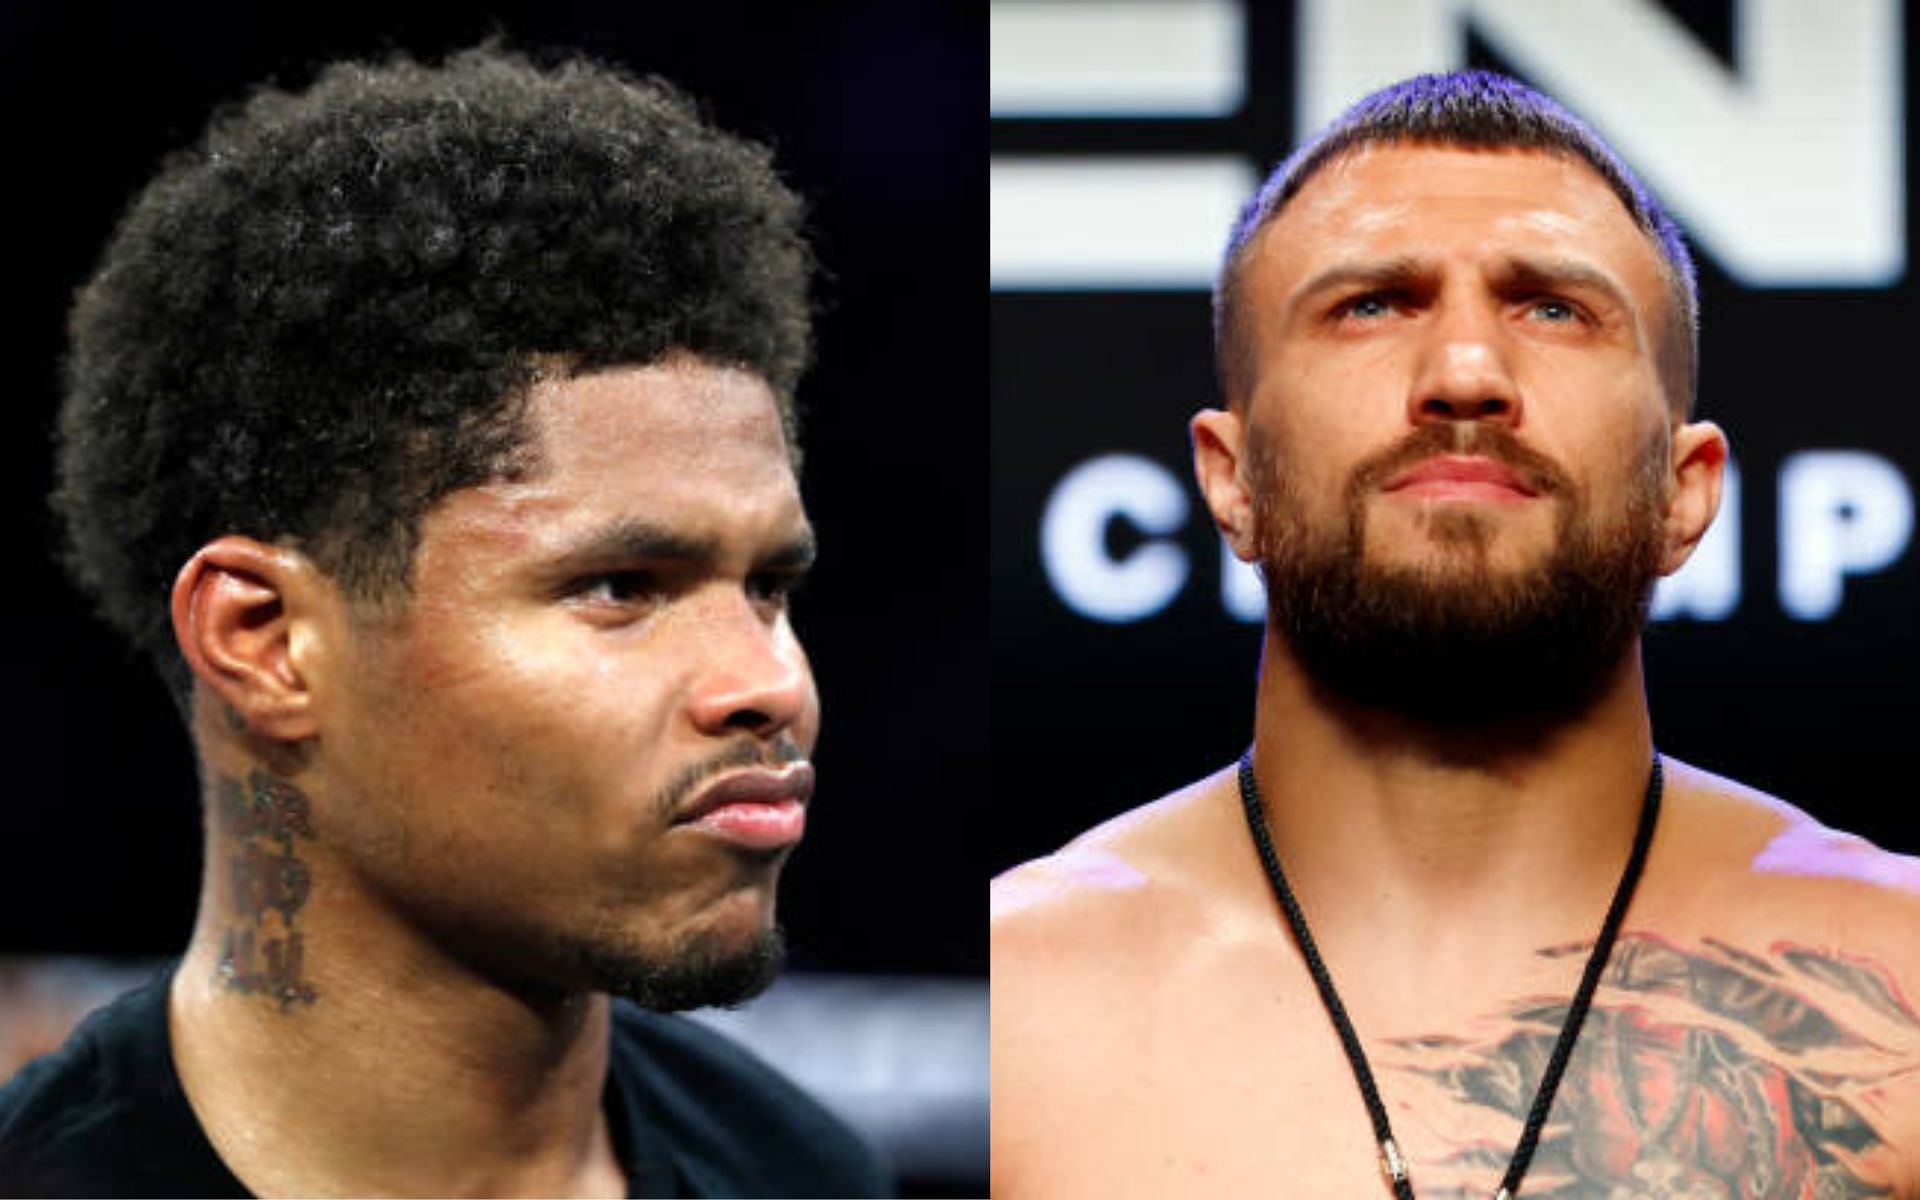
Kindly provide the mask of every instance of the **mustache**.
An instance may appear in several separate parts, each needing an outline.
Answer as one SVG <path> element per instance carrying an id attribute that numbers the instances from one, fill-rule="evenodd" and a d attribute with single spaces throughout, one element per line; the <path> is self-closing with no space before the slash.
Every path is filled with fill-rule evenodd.
<path id="1" fill-rule="evenodd" d="M 1469 422 L 1442 422 L 1422 425 L 1396 445 L 1362 462 L 1352 475 L 1348 487 L 1349 497 L 1359 497 L 1382 487 L 1395 476 L 1435 456 L 1446 454 L 1483 457 L 1504 466 L 1530 489 L 1541 496 L 1560 495 L 1573 491 L 1573 482 L 1554 460 L 1521 442 L 1519 438 L 1503 427 Z"/>
<path id="2" fill-rule="evenodd" d="M 749 767 L 777 769 L 790 763 L 806 761 L 806 753 L 793 740 L 782 738 L 770 743 L 749 740 L 736 743 L 711 757 L 684 768 L 674 776 L 655 799 L 656 807 L 663 819 L 671 820 L 695 791 L 711 778 L 727 771 Z"/>

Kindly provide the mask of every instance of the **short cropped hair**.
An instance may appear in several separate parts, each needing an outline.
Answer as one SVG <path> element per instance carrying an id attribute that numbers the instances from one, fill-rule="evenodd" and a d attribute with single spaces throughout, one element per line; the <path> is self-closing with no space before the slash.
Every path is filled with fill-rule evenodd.
<path id="1" fill-rule="evenodd" d="M 446 494 L 503 476 L 526 450 L 525 399 L 538 378 L 656 362 L 677 351 L 756 373 L 770 384 L 794 442 L 793 393 L 811 355 L 810 252 L 802 235 L 802 203 L 775 175 L 767 149 L 716 130 L 671 85 L 575 57 L 543 66 L 490 43 L 427 66 L 406 57 L 330 66 L 303 92 L 266 87 L 214 117 L 199 143 L 172 156 L 126 211 L 71 313 L 52 502 L 64 534 L 64 563 L 111 623 L 154 658 L 179 696 L 190 683 L 170 632 L 169 597 L 175 574 L 201 545 L 230 532 L 301 549 L 358 601 L 406 593 L 420 520 Z"/>
<path id="2" fill-rule="evenodd" d="M 1659 353 L 1661 373 L 1674 412 L 1690 413 L 1697 385 L 1698 301 L 1695 266 L 1677 226 L 1630 169 L 1592 129 L 1556 101 L 1503 75 L 1476 70 L 1418 76 L 1365 96 L 1279 165 L 1243 209 L 1232 231 L 1214 292 L 1214 327 L 1217 368 L 1223 396 L 1232 407 L 1245 401 L 1253 383 L 1252 348 L 1241 287 L 1250 245 L 1306 183 L 1324 167 L 1364 147 L 1386 144 L 1545 151 L 1585 162 L 1613 190 L 1659 254 L 1668 283 L 1670 313 Z"/>

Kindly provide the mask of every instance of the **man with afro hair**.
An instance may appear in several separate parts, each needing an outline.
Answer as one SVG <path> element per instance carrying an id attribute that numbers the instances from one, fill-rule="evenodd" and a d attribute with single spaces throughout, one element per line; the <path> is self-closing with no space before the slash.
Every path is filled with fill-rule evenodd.
<path id="1" fill-rule="evenodd" d="M 305 91 L 261 89 L 167 163 L 127 211 L 72 311 L 54 497 L 71 573 L 110 622 L 157 662 L 188 720 L 203 780 L 205 873 L 190 946 L 158 979 L 107 1007 L 0 1092 L 0 1193 L 49 1195 L 870 1195 L 887 1189 L 885 1173 L 855 1134 L 770 1069 L 671 1011 L 741 1001 L 766 985 L 781 962 L 774 887 L 806 821 L 819 702 L 786 605 L 814 550 L 798 487 L 794 391 L 811 353 L 803 211 L 759 147 L 714 129 L 670 86 L 576 58 L 546 66 L 489 44 L 427 66 L 407 58 L 329 66 Z"/>

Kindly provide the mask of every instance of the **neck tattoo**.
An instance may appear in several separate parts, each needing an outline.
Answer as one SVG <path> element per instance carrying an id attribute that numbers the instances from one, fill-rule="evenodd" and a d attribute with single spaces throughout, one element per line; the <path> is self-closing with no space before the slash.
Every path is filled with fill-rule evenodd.
<path id="1" fill-rule="evenodd" d="M 1251 747 L 1239 761 L 1239 785 L 1246 818 L 1269 880 L 1343 1046 L 1372 1122 L 1381 1155 L 1381 1168 L 1397 1200 L 1414 1200 L 1408 1168 L 1393 1138 L 1389 1120 L 1362 1047 L 1285 876 L 1268 830 L 1265 810 L 1254 773 Z M 1494 1200 L 1511 1200 L 1517 1196 L 1599 981 L 1643 869 L 1658 816 L 1663 790 L 1663 772 L 1657 752 L 1652 764 L 1632 850 L 1605 917 L 1515 1149 Z"/>
<path id="2" fill-rule="evenodd" d="M 255 768 L 244 784 L 226 775 L 217 780 L 218 826 L 235 845 L 229 876 L 233 925 L 224 934 L 217 971 L 219 983 L 233 992 L 272 996 L 282 1013 L 315 1002 L 319 993 L 304 972 L 304 936 L 296 918 L 312 892 L 311 873 L 297 843 L 315 839 L 311 801 L 294 783 Z"/>

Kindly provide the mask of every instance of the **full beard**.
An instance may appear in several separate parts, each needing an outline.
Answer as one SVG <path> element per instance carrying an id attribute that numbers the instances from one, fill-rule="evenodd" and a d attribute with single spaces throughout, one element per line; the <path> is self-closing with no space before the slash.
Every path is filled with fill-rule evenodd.
<path id="1" fill-rule="evenodd" d="M 1579 490 L 1552 461 L 1528 448 L 1501 427 L 1429 424 L 1355 471 L 1344 494 L 1344 521 L 1311 528 L 1278 448 L 1251 432 L 1248 451 L 1257 494 L 1255 534 L 1267 589 L 1269 621 L 1315 686 L 1348 702 L 1447 729 L 1558 721 L 1587 709 L 1625 661 L 1643 624 L 1662 558 L 1659 514 L 1664 496 L 1665 442 L 1653 437 L 1637 457 L 1626 503 L 1613 520 L 1602 523 Z M 1498 570 L 1490 560 L 1498 522 L 1475 509 L 1435 506 L 1422 515 L 1439 555 L 1420 565 L 1382 564 L 1367 555 L 1366 503 L 1390 476 L 1441 452 L 1484 455 L 1506 466 L 1557 513 L 1553 546 L 1529 565 Z"/>

